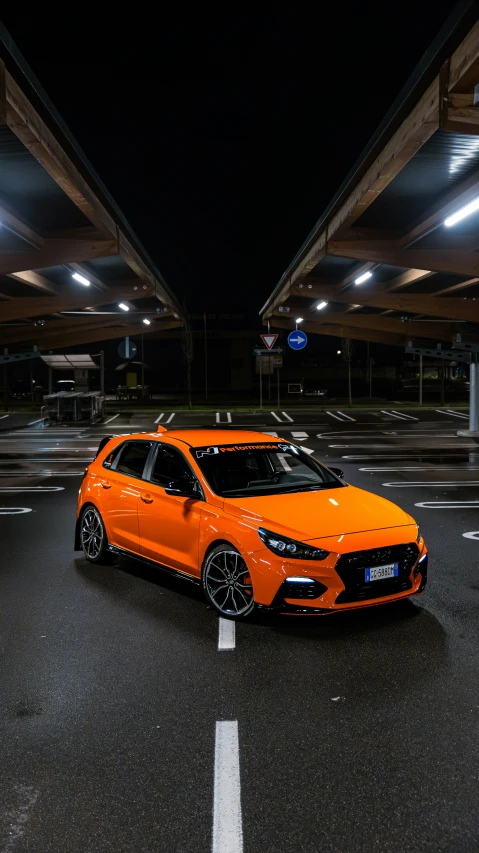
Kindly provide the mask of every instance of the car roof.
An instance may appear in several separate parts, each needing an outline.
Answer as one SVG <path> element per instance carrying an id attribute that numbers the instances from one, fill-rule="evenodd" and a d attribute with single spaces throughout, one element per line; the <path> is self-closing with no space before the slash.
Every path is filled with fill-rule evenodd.
<path id="1" fill-rule="evenodd" d="M 165 441 L 172 440 L 184 443 L 192 447 L 199 447 L 213 445 L 237 444 L 246 443 L 250 444 L 253 440 L 258 443 L 270 443 L 280 439 L 265 433 L 242 430 L 196 429 L 177 429 L 162 431 L 158 433 L 154 432 L 150 433 L 136 433 L 120 436 L 124 439 L 145 439 L 146 435 Z"/>

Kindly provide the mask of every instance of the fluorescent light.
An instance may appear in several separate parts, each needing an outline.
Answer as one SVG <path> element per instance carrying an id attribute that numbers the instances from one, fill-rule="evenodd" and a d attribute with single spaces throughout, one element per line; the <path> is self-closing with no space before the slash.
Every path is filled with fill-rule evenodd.
<path id="1" fill-rule="evenodd" d="M 151 321 L 149 319 L 145 318 L 144 317 L 143 322 L 144 324 L 149 325 L 151 324 Z"/>
<path id="2" fill-rule="evenodd" d="M 80 283 L 85 286 L 90 286 L 91 282 L 87 278 L 76 272 L 72 274 L 72 278 L 79 282 Z"/>
<path id="3" fill-rule="evenodd" d="M 339 349 L 338 351 L 337 349 L 337 354 L 340 355 L 342 351 Z"/>
<path id="4" fill-rule="evenodd" d="M 128 307 L 125 303 L 121 302 L 120 304 L 119 302 L 119 308 L 120 308 L 124 311 L 129 311 L 129 305 Z"/>
<path id="5" fill-rule="evenodd" d="M 303 322 L 303 318 L 301 317 L 298 318 L 294 321 L 298 324 Z"/>
<path id="6" fill-rule="evenodd" d="M 356 279 L 355 279 L 354 283 L 355 285 L 359 285 L 366 281 L 367 280 L 372 276 L 372 272 L 368 271 L 366 271 Z"/>
<path id="7" fill-rule="evenodd" d="M 321 301 L 316 307 L 317 310 L 321 310 L 327 306 L 328 302 L 326 301 Z"/>
<path id="8" fill-rule="evenodd" d="M 468 204 L 449 217 L 445 219 L 444 224 L 445 226 L 450 227 L 454 225 L 458 222 L 470 215 L 479 209 L 479 196 Z"/>

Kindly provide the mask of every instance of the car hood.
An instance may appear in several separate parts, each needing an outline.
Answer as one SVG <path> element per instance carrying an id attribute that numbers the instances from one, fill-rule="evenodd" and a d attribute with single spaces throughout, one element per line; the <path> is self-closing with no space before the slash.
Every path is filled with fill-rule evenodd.
<path id="1" fill-rule="evenodd" d="M 414 524 L 414 519 L 401 508 L 384 498 L 353 486 L 349 486 L 342 488 L 274 495 L 225 499 L 224 511 L 245 521 L 249 521 L 277 533 L 303 541 L 338 535 L 397 527 Z"/>

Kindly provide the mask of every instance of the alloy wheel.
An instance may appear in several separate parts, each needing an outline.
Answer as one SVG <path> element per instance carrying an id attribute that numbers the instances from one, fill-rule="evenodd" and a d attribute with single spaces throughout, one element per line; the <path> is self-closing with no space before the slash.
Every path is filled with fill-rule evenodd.
<path id="1" fill-rule="evenodd" d="M 249 612 L 254 605 L 253 589 L 248 569 L 242 557 L 236 550 L 225 550 L 213 553 L 206 563 L 204 581 L 208 596 L 219 612 L 227 616 L 242 616 Z"/>
<path id="2" fill-rule="evenodd" d="M 91 507 L 86 510 L 82 516 L 81 529 L 81 544 L 87 558 L 94 560 L 98 558 L 102 551 L 104 535 L 103 525 L 99 513 L 95 508 Z"/>

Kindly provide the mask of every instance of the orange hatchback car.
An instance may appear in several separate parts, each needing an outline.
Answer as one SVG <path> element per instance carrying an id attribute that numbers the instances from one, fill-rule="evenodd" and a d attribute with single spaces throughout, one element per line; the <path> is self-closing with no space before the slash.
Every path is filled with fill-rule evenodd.
<path id="1" fill-rule="evenodd" d="M 339 470 L 327 468 L 296 445 L 264 434 L 242 431 L 208 430 L 179 430 L 168 432 L 163 427 L 157 432 L 103 439 L 96 458 L 86 469 L 78 499 L 75 545 L 93 563 L 105 562 L 112 553 L 135 557 L 201 585 L 207 600 L 224 618 L 246 617 L 256 607 L 300 614 L 323 614 L 384 603 L 424 592 L 427 576 L 427 550 L 416 521 L 402 509 L 383 498 L 345 483 Z"/>

